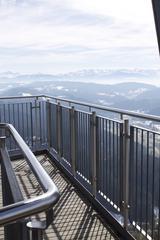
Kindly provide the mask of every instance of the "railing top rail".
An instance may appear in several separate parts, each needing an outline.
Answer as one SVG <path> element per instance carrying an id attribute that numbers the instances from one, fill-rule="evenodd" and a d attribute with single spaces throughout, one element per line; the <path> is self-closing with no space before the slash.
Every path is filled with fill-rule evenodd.
<path id="1" fill-rule="evenodd" d="M 41 195 L 33 198 L 18 202 L 14 204 L 9 205 L 0 209 L 0 225 L 3 225 L 17 220 L 23 218 L 39 213 L 45 211 L 49 209 L 57 202 L 59 198 L 59 194 L 58 190 L 56 186 L 47 173 L 43 168 L 37 159 L 34 155 L 21 137 L 15 129 L 11 124 L 1 123 L 0 128 L 4 128 L 8 130 L 19 146 L 23 153 L 29 166 L 37 178 L 44 192 L 45 193 Z"/>
<path id="2" fill-rule="evenodd" d="M 28 96 L 10 96 L 0 97 L 0 100 L 5 100 L 20 99 L 34 99 L 38 98 L 36 99 L 41 98 L 46 96 L 43 95 L 32 95 Z"/>
<path id="3" fill-rule="evenodd" d="M 135 125 L 131 125 L 131 128 L 134 129 L 138 129 L 138 130 L 150 133 L 155 134 L 160 136 L 160 132 L 156 131 L 157 130 L 152 130 L 148 128 L 140 126 Z"/>
<path id="4" fill-rule="evenodd" d="M 95 109 L 99 110 L 106 111 L 122 115 L 124 115 L 136 118 L 147 120 L 151 121 L 160 122 L 160 116 L 153 115 L 141 113 L 136 112 L 122 109 L 117 108 L 113 108 L 100 105 L 90 103 L 82 102 L 84 101 L 79 101 L 63 98 L 55 97 L 47 95 L 34 95 L 32 96 L 18 96 L 4 97 L 0 97 L 0 100 L 15 99 L 33 99 L 37 98 L 53 99 L 54 101 L 58 101 L 65 102 L 71 104 L 75 104 L 81 106 Z"/>
<path id="5" fill-rule="evenodd" d="M 66 102 L 83 106 L 88 107 L 95 109 L 106 111 L 108 111 L 114 113 L 130 116 L 135 118 L 139 118 L 152 121 L 156 121 L 159 122 L 160 120 L 160 116 L 146 114 L 140 113 L 135 112 L 121 109 L 108 107 L 103 106 L 95 104 L 89 103 L 73 100 L 62 98 L 60 98 L 49 96 L 44 95 L 43 97 L 56 100 L 57 101 L 59 101 Z"/>

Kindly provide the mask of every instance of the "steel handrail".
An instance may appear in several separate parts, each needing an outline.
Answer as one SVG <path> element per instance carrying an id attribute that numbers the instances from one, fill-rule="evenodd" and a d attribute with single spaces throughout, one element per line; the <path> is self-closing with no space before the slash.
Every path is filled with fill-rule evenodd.
<path id="1" fill-rule="evenodd" d="M 90 108 L 99 110 L 106 111 L 122 115 L 124 115 L 136 118 L 148 120 L 153 121 L 160 122 L 160 116 L 153 115 L 136 112 L 122 109 L 117 108 L 113 108 L 100 105 L 96 104 L 88 103 L 81 101 L 74 100 L 70 99 L 55 97 L 47 95 L 34 95 L 32 96 L 14 96 L 0 97 L 0 100 L 4 100 L 11 99 L 9 100 L 16 99 L 26 99 L 24 98 L 31 99 L 40 99 L 38 98 L 52 99 L 55 101 L 67 102 L 67 103 L 71 104 L 75 104 L 81 106 Z"/>
<path id="2" fill-rule="evenodd" d="M 43 168 L 37 159 L 31 151 L 20 135 L 18 133 L 14 127 L 10 124 L 5 123 L 1 123 L 0 128 L 3 128 L 8 130 L 21 149 L 26 159 L 26 160 L 34 174 L 38 180 L 44 192 L 45 193 L 41 195 L 36 197 L 15 203 L 4 207 L 0 209 L 0 225 L 3 225 L 14 221 L 34 215 L 41 212 L 46 211 L 53 207 L 54 204 L 58 201 L 59 197 L 59 192 L 56 186 L 47 173 Z"/>
<path id="3" fill-rule="evenodd" d="M 42 97 L 55 100 L 58 101 L 70 103 L 74 104 L 79 105 L 90 108 L 97 109 L 114 113 L 122 115 L 125 115 L 137 118 L 139 118 L 154 121 L 160 121 L 160 117 L 159 116 L 146 114 L 136 112 L 132 111 L 125 110 L 123 109 L 107 107 L 95 104 L 89 103 L 73 100 L 63 98 L 59 98 L 46 95 L 42 95 L 41 97 Z"/>

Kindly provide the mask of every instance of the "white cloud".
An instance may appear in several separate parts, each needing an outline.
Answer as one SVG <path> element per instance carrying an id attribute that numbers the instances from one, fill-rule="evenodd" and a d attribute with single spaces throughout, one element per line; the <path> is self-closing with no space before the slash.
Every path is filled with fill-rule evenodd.
<path id="1" fill-rule="evenodd" d="M 56 71 L 61 72 L 86 68 L 128 67 L 132 66 L 141 67 L 147 66 L 154 67 L 159 64 L 158 53 L 153 17 L 150 0 L 83 0 L 79 1 L 71 0 L 29 0 L 23 0 L 16 1 L 12 0 L 4 1 L 1 0 L 0 15 L 0 69 L 5 71 L 10 70 L 18 71 L 35 72 L 39 69 L 45 72 L 52 72 Z"/>

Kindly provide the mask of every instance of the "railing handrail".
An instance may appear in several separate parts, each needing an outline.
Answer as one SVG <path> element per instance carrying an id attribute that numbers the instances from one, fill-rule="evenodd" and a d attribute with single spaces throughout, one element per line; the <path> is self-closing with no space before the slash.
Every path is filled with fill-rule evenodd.
<path id="1" fill-rule="evenodd" d="M 60 98 L 54 97 L 47 95 L 43 95 L 40 97 L 43 97 L 56 100 L 59 101 L 71 103 L 83 106 L 88 107 L 95 109 L 97 109 L 107 111 L 114 113 L 130 116 L 132 117 L 144 119 L 154 121 L 160 121 L 160 116 L 152 115 L 141 113 L 136 112 L 122 109 L 116 108 L 107 107 L 95 104 L 89 103 L 73 100 L 68 99 L 64 98 Z"/>
<path id="2" fill-rule="evenodd" d="M 160 116 L 153 115 L 149 114 L 142 113 L 126 110 L 118 108 L 113 108 L 100 105 L 91 103 L 87 103 L 82 101 L 80 101 L 64 98 L 55 97 L 48 95 L 33 95 L 31 96 L 12 96 L 0 97 L 0 100 L 4 100 L 11 99 L 9 100 L 16 99 L 36 99 L 43 98 L 48 99 L 52 99 L 55 101 L 67 102 L 67 103 L 71 104 L 75 104 L 86 107 L 90 108 L 97 109 L 104 111 L 106 111 L 122 115 L 124 115 L 136 118 L 148 120 L 158 122 L 160 122 Z"/>
<path id="3" fill-rule="evenodd" d="M 26 96 L 28 95 L 24 96 L 10 96 L 0 97 L 0 100 L 5 100 L 10 99 L 8 100 L 17 99 L 27 99 L 25 98 L 30 99 L 35 98 L 33 99 L 45 97 L 44 95 L 32 95 Z"/>
<path id="4" fill-rule="evenodd" d="M 19 146 L 23 153 L 26 158 L 26 160 L 28 164 L 37 178 L 44 192 L 45 193 L 41 195 L 33 198 L 18 202 L 4 207 L 0 209 L 0 225 L 2 225 L 15 221 L 19 219 L 25 218 L 41 212 L 49 210 L 58 200 L 59 198 L 59 194 L 58 190 L 56 186 L 47 173 L 43 168 L 39 162 L 22 138 L 11 124 L 4 123 L 0 123 L 0 128 L 4 128 L 8 130 Z"/>

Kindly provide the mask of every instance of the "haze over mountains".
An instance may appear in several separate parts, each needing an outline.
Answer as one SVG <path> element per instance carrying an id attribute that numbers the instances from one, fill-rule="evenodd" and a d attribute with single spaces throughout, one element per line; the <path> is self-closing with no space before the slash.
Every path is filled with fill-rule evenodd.
<path id="1" fill-rule="evenodd" d="M 65 74 L 59 74 L 55 75 L 51 74 L 22 74 L 10 72 L 0 73 L 0 96 L 30 95 L 39 94 L 44 94 L 85 101 L 97 104 L 102 104 L 107 106 L 138 111 L 153 114 L 160 115 L 160 69 L 139 70 L 137 69 L 101 70 L 94 70 L 84 70 L 76 72 L 72 72 Z"/>

